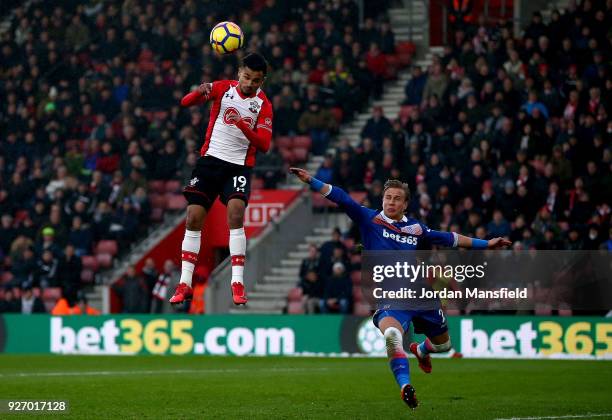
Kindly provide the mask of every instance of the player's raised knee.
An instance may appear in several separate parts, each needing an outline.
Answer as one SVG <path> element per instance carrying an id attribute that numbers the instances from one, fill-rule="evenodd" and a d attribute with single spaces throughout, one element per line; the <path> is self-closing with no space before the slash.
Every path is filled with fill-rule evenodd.
<path id="1" fill-rule="evenodd" d="M 402 334 L 396 327 L 390 327 L 385 330 L 384 334 L 387 350 L 387 352 L 390 357 L 394 355 L 399 352 L 403 353 Z"/>
<path id="2" fill-rule="evenodd" d="M 435 353 L 440 353 L 449 351 L 451 348 L 451 342 L 450 337 L 446 342 L 441 344 L 437 344 L 431 343 L 431 347 L 432 346 Z"/>

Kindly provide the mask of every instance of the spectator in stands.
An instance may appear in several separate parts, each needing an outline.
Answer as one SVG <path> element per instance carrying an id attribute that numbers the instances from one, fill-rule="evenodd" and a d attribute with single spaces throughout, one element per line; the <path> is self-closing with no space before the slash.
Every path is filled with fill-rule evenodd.
<path id="1" fill-rule="evenodd" d="M 20 302 L 15 296 L 11 287 L 6 287 L 4 292 L 4 296 L 0 303 L 0 313 L 16 313 L 20 312 Z"/>
<path id="2" fill-rule="evenodd" d="M 36 261 L 33 247 L 31 245 L 27 245 L 20 251 L 17 249 L 11 252 L 14 256 L 11 270 L 13 275 L 13 280 L 11 281 L 11 285 L 19 285 L 24 283 L 33 281 L 33 276 L 36 269 Z M 12 244 L 15 246 L 17 241 Z"/>
<path id="3" fill-rule="evenodd" d="M 346 269 L 344 264 L 340 262 L 335 262 L 332 268 L 332 275 L 326 282 L 323 297 L 320 301 L 320 313 L 338 312 L 344 314 L 348 314 L 350 310 L 352 302 L 352 283 L 346 272 Z"/>
<path id="4" fill-rule="evenodd" d="M 373 140 L 377 149 L 381 149 L 383 138 L 389 136 L 392 130 L 391 122 L 384 116 L 384 112 L 382 106 L 373 106 L 372 116 L 366 123 L 361 132 L 361 138 L 369 138 Z"/>
<path id="5" fill-rule="evenodd" d="M 171 141 L 166 142 L 164 148 L 155 159 L 155 171 L 153 175 L 153 179 L 172 179 L 177 176 L 179 157 L 176 144 L 172 139 Z"/>
<path id="6" fill-rule="evenodd" d="M 73 314 L 84 315 L 100 315 L 100 311 L 90 306 L 89 306 L 87 297 L 84 292 L 80 292 L 77 297 L 76 305 L 71 309 Z"/>
<path id="7" fill-rule="evenodd" d="M 55 304 L 51 311 L 51 315 L 58 316 L 78 314 L 75 310 L 75 305 L 77 297 L 73 299 L 68 299 L 66 296 L 62 295 Z"/>
<path id="8" fill-rule="evenodd" d="M 147 292 L 145 298 L 146 307 L 145 310 L 146 314 L 151 312 L 151 304 L 153 296 L 152 293 L 158 278 L 158 273 L 153 259 L 149 257 L 145 261 L 144 265 L 142 269 L 142 275 L 145 282 Z"/>
<path id="9" fill-rule="evenodd" d="M 138 221 L 139 219 L 138 214 L 132 203 L 131 198 L 125 198 L 121 206 L 120 205 L 111 218 L 110 233 L 110 237 L 119 241 L 121 246 L 124 246 L 132 240 L 138 226 Z"/>
<path id="10" fill-rule="evenodd" d="M 194 272 L 194 292 L 193 299 L 189 305 L 188 314 L 205 314 L 205 294 L 208 287 L 208 281 L 210 274 L 210 272 L 208 268 L 204 266 L 198 266 Z"/>
<path id="11" fill-rule="evenodd" d="M 405 95 L 406 97 L 403 103 L 404 105 L 415 106 L 420 106 L 423 102 L 423 93 L 424 89 L 427 79 L 427 74 L 424 74 L 421 67 L 417 65 L 413 65 L 411 73 L 411 77 L 405 87 Z"/>
<path id="12" fill-rule="evenodd" d="M 319 274 L 324 277 L 331 273 L 331 262 L 334 252 L 334 248 L 340 248 L 344 249 L 345 247 L 341 239 L 341 231 L 337 226 L 332 232 L 331 240 L 326 242 L 322 244 L 319 250 Z"/>
<path id="13" fill-rule="evenodd" d="M 145 300 L 148 294 L 147 286 L 142 276 L 137 275 L 135 268 L 131 265 L 127 270 L 125 275 L 122 281 L 117 282 L 112 286 L 114 291 L 118 294 L 122 301 L 122 311 L 125 313 L 143 313 L 146 305 Z"/>
<path id="14" fill-rule="evenodd" d="M 76 300 L 76 296 L 81 288 L 81 277 L 82 265 L 81 258 L 76 253 L 75 247 L 69 243 L 65 248 L 62 256 L 59 260 L 57 268 L 57 276 L 63 295 L 68 297 L 72 300 Z"/>
<path id="15" fill-rule="evenodd" d="M 329 110 L 322 108 L 318 101 L 313 101 L 308 105 L 308 109 L 303 113 L 298 122 L 299 132 L 310 135 L 313 143 L 312 150 L 313 154 L 318 155 L 324 154 L 327 150 L 331 134 L 336 128 L 336 122 Z"/>
<path id="16" fill-rule="evenodd" d="M 34 295 L 31 284 L 27 284 L 22 287 L 21 294 L 21 299 L 17 302 L 19 302 L 19 307 L 18 312 L 22 314 L 42 313 L 46 313 L 45 307 L 42 301 L 39 297 Z"/>
<path id="17" fill-rule="evenodd" d="M 72 225 L 68 235 L 68 242 L 73 245 L 75 254 L 78 257 L 89 254 L 92 248 L 93 236 L 91 229 L 88 225 L 84 225 L 80 216 L 74 216 L 72 220 Z"/>
<path id="18" fill-rule="evenodd" d="M 175 266 L 171 259 L 164 262 L 163 270 L 159 275 L 152 291 L 152 301 L 151 308 L 152 312 L 157 314 L 170 312 L 171 308 L 168 300 L 172 290 L 174 290 L 176 285 L 178 284 L 179 277 Z"/>
<path id="19" fill-rule="evenodd" d="M 256 175 L 263 179 L 265 189 L 275 189 L 281 177 L 283 170 L 283 159 L 274 143 L 272 143 L 269 150 L 266 154 L 259 153 L 257 157 L 257 165 L 254 169 Z"/>
<path id="20" fill-rule="evenodd" d="M 58 260 L 50 249 L 45 249 L 42 254 L 36 262 L 36 269 L 34 273 L 32 284 L 37 287 L 45 288 L 58 286 L 58 279 L 57 274 Z"/>
<path id="21" fill-rule="evenodd" d="M 308 248 L 308 256 L 302 260 L 300 267 L 299 273 L 300 281 L 303 282 L 307 273 L 310 271 L 318 272 L 319 268 L 319 257 L 317 248 L 315 244 L 310 244 Z"/>
<path id="22" fill-rule="evenodd" d="M 0 223 L 2 231 L 2 235 L 0 235 L 0 250 L 6 255 L 9 251 L 12 243 L 17 236 L 17 230 L 13 226 L 13 218 L 10 214 L 6 213 L 0 217 Z"/>
<path id="23" fill-rule="evenodd" d="M 428 100 L 430 96 L 434 95 L 440 98 L 444 97 L 448 84 L 448 79 L 446 75 L 443 71 L 440 63 L 434 63 L 431 68 L 424 86 L 422 96 L 424 101 Z M 423 105 L 427 104 L 425 102 Z"/>
<path id="24" fill-rule="evenodd" d="M 334 163 L 332 155 L 327 154 L 321 166 L 317 171 L 315 176 L 323 182 L 331 183 L 334 175 L 333 166 Z"/>
<path id="25" fill-rule="evenodd" d="M 324 276 L 325 282 L 333 273 L 333 265 L 338 262 L 342 263 L 346 269 L 350 268 L 350 260 L 344 243 L 342 246 L 336 246 L 333 250 L 333 252 L 327 267 L 324 266 L 320 267 L 321 274 Z"/>
<path id="26" fill-rule="evenodd" d="M 128 177 L 123 183 L 120 189 L 117 199 L 121 201 L 132 196 L 138 188 L 146 189 L 147 187 L 146 181 L 139 169 L 133 168 L 130 172 Z"/>
<path id="27" fill-rule="evenodd" d="M 528 99 L 526 103 L 521 107 L 526 111 L 528 115 L 533 115 L 534 110 L 538 110 L 547 120 L 549 116 L 548 111 L 546 107 L 543 103 L 538 100 L 537 94 L 535 90 L 531 90 L 528 94 Z"/>
<path id="28" fill-rule="evenodd" d="M 58 256 L 61 252 L 59 246 L 56 241 L 55 228 L 48 226 L 41 230 L 42 239 L 39 243 L 36 248 L 36 253 L 41 256 L 46 250 L 50 251 L 54 256 Z M 60 223 L 58 219 L 58 224 Z"/>
<path id="29" fill-rule="evenodd" d="M 306 272 L 301 278 L 299 285 L 302 291 L 303 295 L 304 312 L 308 314 L 316 313 L 318 307 L 319 307 L 321 299 L 323 298 L 324 283 L 315 269 L 313 269 Z"/>
<path id="30" fill-rule="evenodd" d="M 382 95 L 384 79 L 387 71 L 387 61 L 377 42 L 371 42 L 365 57 L 368 72 L 370 73 L 372 78 L 373 94 L 373 99 L 380 99 L 381 95 Z"/>
<path id="31" fill-rule="evenodd" d="M 395 51 L 395 36 L 388 21 L 383 21 L 380 26 L 380 46 L 382 54 L 393 54 Z"/>

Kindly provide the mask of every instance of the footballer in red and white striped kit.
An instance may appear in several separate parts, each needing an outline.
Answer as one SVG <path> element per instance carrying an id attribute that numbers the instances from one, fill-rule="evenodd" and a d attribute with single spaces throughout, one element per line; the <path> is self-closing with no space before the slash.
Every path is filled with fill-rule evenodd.
<path id="1" fill-rule="evenodd" d="M 272 136 L 272 106 L 261 88 L 267 72 L 267 62 L 260 54 L 250 53 L 243 58 L 238 73 L 238 81 L 226 80 L 204 83 L 181 99 L 181 105 L 185 107 L 203 104 L 212 100 L 210 119 L 199 159 L 188 184 L 183 192 L 188 202 L 185 236 L 182 245 L 182 268 L 180 281 L 170 302 L 176 304 L 192 298 L 193 292 L 191 287 L 192 277 L 200 248 L 201 230 L 207 213 L 216 198 L 220 196 L 221 202 L 226 205 L 230 237 L 229 246 L 232 263 L 231 287 L 234 305 L 242 305 L 248 301 L 244 291 L 243 275 L 246 249 L 246 238 L 243 226 L 245 209 L 248 204 L 251 173 L 257 151 L 268 152 Z"/>

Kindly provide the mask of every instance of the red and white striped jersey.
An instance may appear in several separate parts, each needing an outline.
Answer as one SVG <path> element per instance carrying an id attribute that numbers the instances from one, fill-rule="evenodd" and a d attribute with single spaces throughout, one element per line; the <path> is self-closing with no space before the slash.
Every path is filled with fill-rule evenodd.
<path id="1" fill-rule="evenodd" d="M 234 114 L 239 114 L 241 118 L 247 122 L 252 130 L 268 130 L 272 133 L 272 105 L 260 88 L 253 97 L 246 97 L 238 90 L 238 81 L 231 80 L 213 81 L 211 92 L 207 98 L 213 101 L 211 109 L 210 118 L 204 142 L 201 151 L 201 156 L 212 156 L 231 163 L 252 167 L 255 163 L 256 147 L 250 142 L 242 131 L 232 122 L 227 119 Z"/>

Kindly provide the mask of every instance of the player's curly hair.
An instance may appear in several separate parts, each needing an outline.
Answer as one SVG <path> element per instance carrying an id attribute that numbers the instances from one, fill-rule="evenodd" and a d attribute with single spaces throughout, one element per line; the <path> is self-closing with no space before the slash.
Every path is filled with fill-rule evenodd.
<path id="1" fill-rule="evenodd" d="M 241 62 L 241 67 L 247 67 L 254 71 L 261 71 L 265 77 L 266 73 L 267 75 L 268 64 L 265 58 L 261 55 L 257 53 L 253 52 L 244 56 Z"/>
<path id="2" fill-rule="evenodd" d="M 406 202 L 410 201 L 410 190 L 408 184 L 396 179 L 390 179 L 386 181 L 384 185 L 383 192 L 385 192 L 390 188 L 396 188 L 401 189 L 404 191 Z"/>

